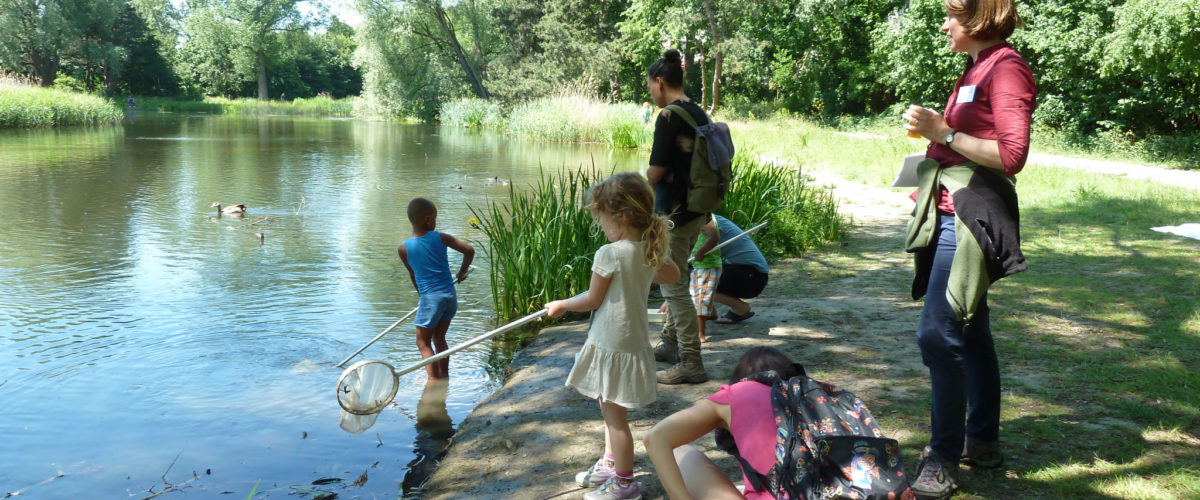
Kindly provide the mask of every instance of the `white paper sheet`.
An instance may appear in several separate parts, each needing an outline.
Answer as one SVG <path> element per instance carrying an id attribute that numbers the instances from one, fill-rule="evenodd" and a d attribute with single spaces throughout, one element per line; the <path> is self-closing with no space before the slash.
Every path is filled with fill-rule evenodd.
<path id="1" fill-rule="evenodd" d="M 917 164 L 925 159 L 925 152 L 906 155 L 900 171 L 891 187 L 918 187 Z"/>

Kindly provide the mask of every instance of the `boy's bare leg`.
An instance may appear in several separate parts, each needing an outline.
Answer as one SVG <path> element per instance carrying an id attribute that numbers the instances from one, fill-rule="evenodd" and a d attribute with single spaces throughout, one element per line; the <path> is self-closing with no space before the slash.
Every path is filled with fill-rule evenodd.
<path id="1" fill-rule="evenodd" d="M 698 315 L 698 325 L 699 339 L 701 343 L 707 343 L 706 330 L 706 320 L 707 322 L 706 316 Z"/>
<path id="2" fill-rule="evenodd" d="M 438 323 L 433 336 L 433 346 L 436 352 L 440 353 L 448 349 L 446 338 L 447 331 L 450 325 L 450 321 L 445 321 Z M 434 363 L 437 367 L 437 378 L 445 379 L 449 377 L 449 356 Z"/>
<path id="3" fill-rule="evenodd" d="M 433 341 L 437 328 L 429 328 L 416 326 L 417 338 L 417 346 L 421 354 L 422 359 L 426 359 L 434 355 Z M 438 366 L 440 363 L 436 362 L 425 365 L 429 379 L 434 379 L 438 378 L 439 369 Z"/>

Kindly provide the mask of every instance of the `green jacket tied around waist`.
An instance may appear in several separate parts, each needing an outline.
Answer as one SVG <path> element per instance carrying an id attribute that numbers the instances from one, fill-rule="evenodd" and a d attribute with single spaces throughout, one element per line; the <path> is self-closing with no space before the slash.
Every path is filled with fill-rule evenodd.
<path id="1" fill-rule="evenodd" d="M 941 168 L 935 160 L 927 159 L 918 164 L 918 199 L 907 228 L 906 250 L 914 255 L 916 274 L 911 288 L 914 301 L 925 296 L 937 242 L 934 237 L 938 226 L 937 195 L 943 185 L 954 199 L 956 247 L 945 296 L 962 321 L 969 323 L 992 282 L 1028 269 L 1020 249 L 1019 213 L 1014 179 L 972 162 Z"/>

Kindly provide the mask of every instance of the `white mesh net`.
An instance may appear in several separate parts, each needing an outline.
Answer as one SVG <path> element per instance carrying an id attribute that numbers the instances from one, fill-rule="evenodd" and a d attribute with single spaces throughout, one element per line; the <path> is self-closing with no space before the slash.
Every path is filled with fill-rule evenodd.
<path id="1" fill-rule="evenodd" d="M 354 434 L 360 434 L 372 427 L 380 413 L 373 413 L 365 415 L 356 415 L 343 410 L 340 414 L 339 426 L 347 432 Z"/>
<path id="2" fill-rule="evenodd" d="M 371 415 L 376 414 L 386 407 L 395 397 L 398 387 L 398 380 L 392 366 L 382 361 L 365 360 L 354 364 L 345 370 L 338 381 L 337 396 L 339 404 L 346 412 L 356 415 Z"/>

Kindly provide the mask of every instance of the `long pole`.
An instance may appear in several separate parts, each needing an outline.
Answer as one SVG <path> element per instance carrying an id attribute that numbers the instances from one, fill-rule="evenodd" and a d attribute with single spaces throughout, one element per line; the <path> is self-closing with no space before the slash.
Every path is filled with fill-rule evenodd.
<path id="1" fill-rule="evenodd" d="M 396 377 L 411 372 L 431 363 L 442 359 L 462 350 L 479 343 L 501 333 L 503 333 L 539 319 L 548 313 L 547 309 L 540 310 L 496 329 L 480 335 L 454 347 L 448 349 L 423 360 L 403 368 L 395 372 Z"/>
<path id="2" fill-rule="evenodd" d="M 717 250 L 733 242 L 734 241 L 762 228 L 769 224 L 769 221 L 765 221 L 756 226 L 724 241 L 714 247 L 710 252 Z M 688 258 L 688 263 L 694 262 L 694 256 Z"/>
<path id="3" fill-rule="evenodd" d="M 496 335 L 506 332 L 539 319 L 547 314 L 548 310 L 542 309 L 496 329 L 480 335 L 454 347 L 448 349 L 423 360 L 405 367 L 395 372 L 397 377 L 419 369 L 429 364 L 447 357 L 455 353 L 491 338 Z M 769 224 L 764 222 L 729 239 L 714 247 L 714 251 Z M 580 293 L 577 297 L 584 294 Z"/>
<path id="4" fill-rule="evenodd" d="M 401 323 L 416 313 L 419 308 L 415 308 L 381 332 L 367 343 L 336 365 L 338 367 L 343 367 L 348 361 L 356 356 L 396 327 Z"/>
<path id="5" fill-rule="evenodd" d="M 419 306 L 418 306 L 374 337 L 373 339 L 336 365 L 336 367 L 342 367 L 351 359 L 381 338 L 419 310 Z M 476 268 L 473 266 L 469 266 L 468 273 Z M 461 279 L 455 282 L 457 283 L 462 283 Z"/>

